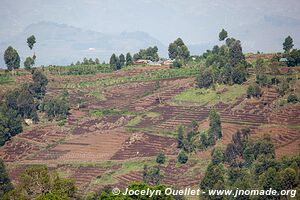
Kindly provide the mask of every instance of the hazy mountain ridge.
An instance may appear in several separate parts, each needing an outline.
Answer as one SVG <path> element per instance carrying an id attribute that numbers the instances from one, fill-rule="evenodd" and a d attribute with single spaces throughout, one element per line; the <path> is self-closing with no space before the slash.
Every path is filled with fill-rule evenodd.
<path id="1" fill-rule="evenodd" d="M 94 31 L 88 31 L 64 24 L 59 24 L 52 22 L 39 22 L 28 26 L 19 34 L 0 44 L 1 53 L 3 54 L 7 46 L 11 45 L 18 50 L 22 60 L 33 53 L 29 51 L 26 42 L 27 37 L 33 34 L 38 39 L 33 51 L 36 52 L 37 58 L 37 64 L 49 65 L 50 64 L 69 64 L 85 57 L 89 57 L 94 58 L 98 57 L 101 61 L 108 60 L 112 53 L 117 53 L 117 54 L 130 52 L 133 53 L 137 52 L 140 48 L 145 48 L 156 45 L 159 49 L 159 53 L 162 55 L 166 55 L 166 48 L 160 41 L 146 33 L 141 31 L 131 32 L 125 32 L 118 34 L 106 34 Z M 2 65 L 4 64 L 2 60 Z"/>

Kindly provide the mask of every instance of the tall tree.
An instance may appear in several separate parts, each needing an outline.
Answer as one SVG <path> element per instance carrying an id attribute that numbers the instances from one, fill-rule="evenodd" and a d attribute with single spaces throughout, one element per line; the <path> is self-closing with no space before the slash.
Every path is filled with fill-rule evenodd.
<path id="1" fill-rule="evenodd" d="M 33 58 L 31 57 L 27 57 L 25 61 L 24 62 L 24 66 L 26 70 L 30 70 L 32 66 L 33 66 L 35 62 Z"/>
<path id="2" fill-rule="evenodd" d="M 216 139 L 220 139 L 222 136 L 222 130 L 220 117 L 218 113 L 215 110 L 211 110 L 209 116 L 209 132 L 213 134 L 214 135 Z"/>
<path id="3" fill-rule="evenodd" d="M 122 67 L 125 63 L 125 56 L 122 54 L 120 54 L 119 59 L 121 65 Z"/>
<path id="4" fill-rule="evenodd" d="M 30 90 L 34 96 L 35 97 L 39 99 L 43 98 L 46 92 L 46 87 L 48 83 L 48 79 L 47 78 L 44 74 L 37 70 L 36 69 L 32 75 L 32 78 L 34 82 L 30 84 L 29 89 L 30 87 Z"/>
<path id="5" fill-rule="evenodd" d="M 4 106 L 0 107 L 0 146 L 4 145 L 6 141 L 10 139 L 13 135 L 14 136 L 19 133 L 22 132 L 22 122 L 21 118 L 17 112 L 18 111 L 5 107 L 7 106 Z"/>
<path id="6" fill-rule="evenodd" d="M 289 37 L 286 37 L 284 42 L 283 43 L 283 48 L 285 52 L 290 52 L 290 51 L 293 47 L 294 46 L 292 37 L 291 36 L 287 36 Z"/>
<path id="7" fill-rule="evenodd" d="M 13 47 L 9 46 L 4 53 L 4 59 L 6 66 L 7 64 L 7 68 L 9 71 L 13 71 L 14 69 L 18 69 L 20 66 L 20 58 L 18 53 Z"/>
<path id="8" fill-rule="evenodd" d="M 226 32 L 223 28 L 219 34 L 219 41 L 221 41 L 225 40 L 228 36 L 227 30 Z"/>
<path id="9" fill-rule="evenodd" d="M 4 163 L 2 159 L 0 159 L 0 198 L 1 200 L 4 196 L 4 194 L 12 190 L 13 188 L 13 187 L 10 180 L 8 175 L 6 171 Z"/>
<path id="10" fill-rule="evenodd" d="M 242 62 L 245 61 L 245 57 L 242 51 L 242 47 L 240 42 L 241 41 L 237 40 L 235 41 L 234 41 L 232 45 L 229 48 L 229 52 L 230 64 L 235 67 L 236 66 Z"/>
<path id="11" fill-rule="evenodd" d="M 118 59 L 116 55 L 115 54 L 111 54 L 113 55 L 110 57 L 110 66 L 113 67 L 114 67 L 117 62 Z"/>
<path id="12" fill-rule="evenodd" d="M 27 41 L 28 47 L 32 50 L 34 46 L 35 42 L 36 44 L 36 39 L 34 35 L 33 35 L 29 37 L 28 36 Z"/>
<path id="13" fill-rule="evenodd" d="M 30 117 L 32 112 L 33 112 L 35 107 L 34 100 L 32 95 L 29 91 L 28 88 L 23 88 L 20 93 L 17 99 L 18 114 L 19 113 L 20 113 L 22 117 L 26 118 Z"/>
<path id="14" fill-rule="evenodd" d="M 128 66 L 133 64 L 133 59 L 130 53 L 128 52 L 126 55 L 126 65 Z"/>
<path id="15" fill-rule="evenodd" d="M 181 58 L 185 60 L 186 60 L 190 57 L 190 53 L 187 47 L 184 43 L 182 39 L 181 38 L 177 38 L 174 42 L 170 43 L 168 48 L 169 54 L 169 58 L 172 59 Z"/>

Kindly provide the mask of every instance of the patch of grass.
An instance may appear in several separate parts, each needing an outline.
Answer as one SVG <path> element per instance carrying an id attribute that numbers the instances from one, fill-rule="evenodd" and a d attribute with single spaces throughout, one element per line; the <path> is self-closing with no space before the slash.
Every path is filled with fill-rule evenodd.
<path id="1" fill-rule="evenodd" d="M 105 98 L 101 91 L 94 91 L 88 94 L 89 95 L 95 97 L 96 99 L 100 101 L 104 101 L 105 99 Z"/>
<path id="2" fill-rule="evenodd" d="M 230 86 L 220 85 L 221 86 L 217 86 L 215 90 L 211 89 L 197 88 L 192 88 L 185 91 L 181 93 L 173 98 L 173 101 L 180 103 L 181 102 L 188 102 L 197 103 L 201 105 L 211 104 L 215 104 L 219 102 L 231 102 L 235 100 L 239 97 L 246 94 L 246 86 L 244 85 L 234 85 Z"/>
<path id="3" fill-rule="evenodd" d="M 148 166 L 152 166 L 156 165 L 155 159 L 153 158 L 149 159 L 132 161 L 128 161 L 122 162 L 122 166 L 121 169 L 116 170 L 108 172 L 95 179 L 92 183 L 92 184 L 103 185 L 114 184 L 118 182 L 114 177 L 130 173 L 136 171 L 142 171 L 146 163 Z"/>
<path id="4" fill-rule="evenodd" d="M 142 113 L 138 115 L 134 118 L 128 122 L 127 126 L 132 127 L 137 125 L 141 122 L 144 117 L 155 118 L 161 115 L 159 114 L 161 113 L 151 112 L 145 112 L 147 113 Z"/>
<path id="5" fill-rule="evenodd" d="M 122 111 L 114 109 L 105 109 L 103 110 L 91 110 L 90 113 L 92 116 L 101 117 L 99 118 L 106 116 L 122 116 L 120 115 L 135 116 L 139 114 L 139 113 L 124 111 Z"/>
<path id="6" fill-rule="evenodd" d="M 143 118 L 143 116 L 139 115 L 137 116 L 128 122 L 127 126 L 131 127 L 135 126 L 139 124 Z"/>
<path id="7" fill-rule="evenodd" d="M 160 113 L 154 112 L 148 112 L 147 111 L 146 116 L 151 118 L 155 118 L 160 116 Z"/>
<path id="8" fill-rule="evenodd" d="M 0 74 L 0 84 L 7 84 L 14 83 L 14 80 L 11 75 L 7 74 Z"/>

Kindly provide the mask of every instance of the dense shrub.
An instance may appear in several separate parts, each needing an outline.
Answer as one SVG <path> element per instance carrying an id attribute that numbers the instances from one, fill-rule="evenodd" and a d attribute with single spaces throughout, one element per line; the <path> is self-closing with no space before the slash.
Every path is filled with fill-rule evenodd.
<path id="1" fill-rule="evenodd" d="M 298 99 L 297 95 L 293 94 L 290 94 L 287 99 L 288 103 L 295 103 L 299 102 L 299 97 Z"/>
<path id="2" fill-rule="evenodd" d="M 213 84 L 213 75 L 211 70 L 209 69 L 204 69 L 197 77 L 196 82 L 197 80 L 197 86 L 200 88 L 208 88 L 212 86 Z"/>
<path id="3" fill-rule="evenodd" d="M 166 159 L 165 154 L 163 153 L 159 153 L 156 159 L 156 162 L 159 164 L 164 164 Z"/>
<path id="4" fill-rule="evenodd" d="M 183 65 L 183 61 L 180 59 L 176 58 L 173 62 L 172 64 L 172 68 L 181 68 Z"/>
<path id="5" fill-rule="evenodd" d="M 178 156 L 177 158 L 179 163 L 184 164 L 188 161 L 188 157 L 184 151 L 181 151 Z"/>
<path id="6" fill-rule="evenodd" d="M 66 119 L 68 114 L 69 106 L 69 104 L 67 98 L 62 97 L 59 97 L 55 98 L 49 98 L 45 99 L 41 105 L 41 110 L 45 112 L 48 118 L 51 120 L 55 119 L 58 120 Z"/>
<path id="7" fill-rule="evenodd" d="M 247 96 L 248 98 L 253 97 L 260 97 L 262 94 L 261 88 L 256 84 L 254 85 L 250 85 L 247 89 Z"/>

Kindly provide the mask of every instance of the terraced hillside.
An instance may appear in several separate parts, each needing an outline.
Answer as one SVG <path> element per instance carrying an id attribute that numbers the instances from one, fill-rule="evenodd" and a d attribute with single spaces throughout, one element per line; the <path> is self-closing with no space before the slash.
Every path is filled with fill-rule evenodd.
<path id="1" fill-rule="evenodd" d="M 14 183 L 18 181 L 18 176 L 26 166 L 37 164 L 47 164 L 50 169 L 63 172 L 64 176 L 74 178 L 77 186 L 82 194 L 91 191 L 96 191 L 107 186 L 118 186 L 124 189 L 130 182 L 142 181 L 142 172 L 144 164 L 153 165 L 155 156 L 162 151 L 166 154 L 168 161 L 161 169 L 163 174 L 162 183 L 179 187 L 197 186 L 210 159 L 210 149 L 193 154 L 186 165 L 181 165 L 175 160 L 178 153 L 176 133 L 179 126 L 187 126 L 194 120 L 200 125 L 198 129 L 203 130 L 208 128 L 208 115 L 211 109 L 215 109 L 220 113 L 223 129 L 223 139 L 219 141 L 217 145 L 223 146 L 229 143 L 233 134 L 238 130 L 244 127 L 250 128 L 251 135 L 254 139 L 265 133 L 269 133 L 276 146 L 277 157 L 299 153 L 299 138 L 300 110 L 299 104 L 290 105 L 279 108 L 275 105 L 279 95 L 274 88 L 264 88 L 262 97 L 249 99 L 245 95 L 247 83 L 231 90 L 222 88 L 210 93 L 194 93 L 199 101 L 177 100 L 195 88 L 195 69 L 176 74 L 172 72 L 167 76 L 159 75 L 161 71 L 169 70 L 167 66 L 152 67 L 147 66 L 126 69 L 116 72 L 82 76 L 62 76 L 49 74 L 50 82 L 47 89 L 47 95 L 54 96 L 60 94 L 65 90 L 69 92 L 71 107 L 70 114 L 62 127 L 56 121 L 48 122 L 42 120 L 38 125 L 30 125 L 21 133 L 5 144 L 0 150 L 0 156 L 6 163 Z M 18 82 L 30 81 L 27 75 L 16 78 Z M 78 109 L 77 104 L 79 99 L 83 99 L 83 106 Z M 207 103 L 203 96 L 209 95 Z M 222 102 L 222 98 L 227 100 Z"/>

